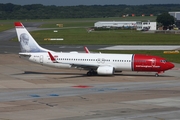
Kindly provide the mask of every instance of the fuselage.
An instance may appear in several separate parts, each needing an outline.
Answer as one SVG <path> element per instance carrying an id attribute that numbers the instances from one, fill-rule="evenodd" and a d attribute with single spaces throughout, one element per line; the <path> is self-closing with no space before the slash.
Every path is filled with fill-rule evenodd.
<path id="1" fill-rule="evenodd" d="M 73 68 L 73 67 L 77 68 L 77 65 L 80 69 L 82 64 L 82 66 L 87 66 L 87 69 L 88 69 L 94 66 L 94 68 L 98 68 L 100 66 L 109 66 L 113 67 L 115 71 L 132 71 L 159 72 L 163 72 L 170 69 L 174 67 L 174 66 L 172 63 L 168 62 L 163 58 L 156 56 L 147 55 L 135 54 L 97 54 L 91 53 L 93 54 L 79 53 L 59 53 L 57 52 L 53 53 L 53 57 L 59 62 L 57 63 L 53 63 L 50 58 L 46 51 L 41 53 L 28 53 L 31 54 L 31 57 L 29 57 L 29 60 L 36 63 L 40 63 L 40 64 L 58 68 Z M 86 69 L 86 68 L 82 67 L 84 69 Z"/>

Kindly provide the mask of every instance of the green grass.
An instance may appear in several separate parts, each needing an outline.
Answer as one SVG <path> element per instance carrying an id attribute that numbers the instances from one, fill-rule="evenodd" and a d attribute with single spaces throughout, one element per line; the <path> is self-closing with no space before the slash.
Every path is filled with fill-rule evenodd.
<path id="1" fill-rule="evenodd" d="M 89 33 L 87 32 L 86 28 L 72 28 L 70 29 L 59 29 L 57 33 L 54 33 L 53 30 L 37 31 L 31 32 L 32 36 L 36 39 L 39 44 L 58 44 L 77 45 L 123 45 L 180 45 L 180 35 L 176 34 L 147 34 L 143 33 L 133 30 L 120 30 L 114 31 L 116 30 L 102 31 L 96 31 Z M 64 40 L 62 41 L 44 41 L 44 38 L 64 38 Z"/>
<path id="2" fill-rule="evenodd" d="M 10 29 L 14 28 L 14 25 L 9 23 L 0 23 L 0 32 Z"/>
<path id="3" fill-rule="evenodd" d="M 151 55 L 160 56 L 171 62 L 178 63 L 180 63 L 180 59 L 178 58 L 180 58 L 180 54 L 166 54 L 162 53 L 165 51 L 157 50 L 148 50 L 150 51 L 146 50 L 97 50 L 99 51 L 95 50 L 94 52 L 110 53 L 125 54 L 147 54 Z"/>
<path id="4" fill-rule="evenodd" d="M 74 21 L 72 22 L 56 22 L 44 24 L 41 26 L 39 27 L 44 28 L 60 28 L 56 25 L 59 24 L 63 24 L 63 27 L 93 27 L 94 26 L 94 22 L 88 21 L 90 22 L 83 22 L 75 21 L 77 22 Z"/>

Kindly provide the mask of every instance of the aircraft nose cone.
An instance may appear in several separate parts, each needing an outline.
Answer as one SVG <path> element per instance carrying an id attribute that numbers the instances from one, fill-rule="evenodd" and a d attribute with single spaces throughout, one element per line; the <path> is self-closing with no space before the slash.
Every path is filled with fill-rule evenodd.
<path id="1" fill-rule="evenodd" d="M 168 68 L 169 66 L 169 70 L 170 69 L 174 68 L 174 64 L 173 63 L 169 63 Z"/>

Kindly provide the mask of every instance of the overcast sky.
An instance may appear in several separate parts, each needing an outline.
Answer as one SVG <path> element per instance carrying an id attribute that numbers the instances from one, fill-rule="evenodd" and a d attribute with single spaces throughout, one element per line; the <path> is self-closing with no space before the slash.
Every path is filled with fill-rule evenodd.
<path id="1" fill-rule="evenodd" d="M 21 5 L 32 4 L 36 4 L 51 5 L 62 6 L 66 6 L 83 5 L 117 5 L 121 4 L 132 5 L 136 5 L 153 4 L 180 4 L 180 0 L 0 0 L 0 3 L 11 3 Z"/>

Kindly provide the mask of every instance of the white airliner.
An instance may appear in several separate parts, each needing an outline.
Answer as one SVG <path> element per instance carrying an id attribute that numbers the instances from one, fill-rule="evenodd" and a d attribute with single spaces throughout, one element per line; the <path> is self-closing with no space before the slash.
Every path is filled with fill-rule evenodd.
<path id="1" fill-rule="evenodd" d="M 102 75 L 112 75 L 116 72 L 125 71 L 137 71 L 152 72 L 156 72 L 155 76 L 159 76 L 159 73 L 163 73 L 165 71 L 173 68 L 175 66 L 170 62 L 168 62 L 163 58 L 157 56 L 138 54 L 106 54 L 102 53 L 100 54 L 94 53 L 90 53 L 88 49 L 87 48 L 86 53 L 78 53 L 74 52 L 70 53 L 56 52 L 40 47 L 34 39 L 29 33 L 26 29 L 21 22 L 16 22 L 14 23 L 15 25 L 17 34 L 21 47 L 21 52 L 18 54 L 23 57 L 24 57 L 30 61 L 40 64 L 53 67 L 60 68 L 74 68 L 88 70 L 87 75 L 97 75 L 95 74 Z"/>

